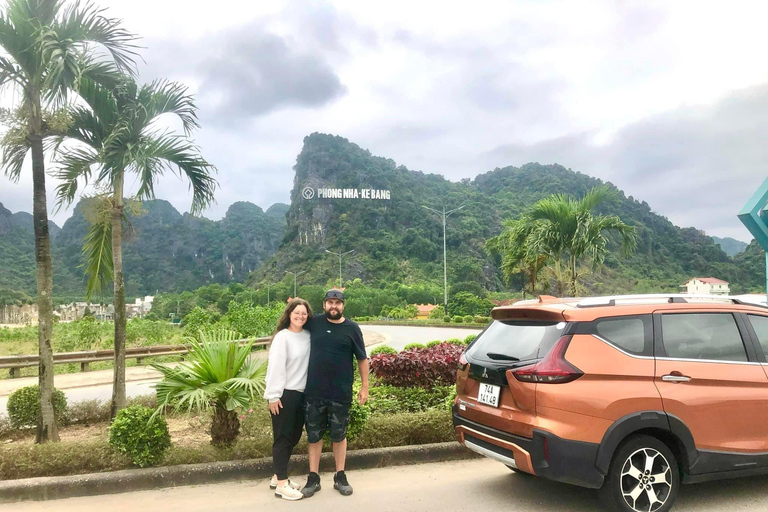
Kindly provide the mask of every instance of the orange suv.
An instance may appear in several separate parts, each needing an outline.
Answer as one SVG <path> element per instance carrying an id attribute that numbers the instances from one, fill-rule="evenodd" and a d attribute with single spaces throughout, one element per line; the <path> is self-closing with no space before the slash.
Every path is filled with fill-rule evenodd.
<path id="1" fill-rule="evenodd" d="M 680 484 L 768 473 L 768 377 L 765 370 L 768 351 L 768 308 L 728 297 L 676 295 L 644 295 L 571 299 L 545 296 L 492 310 L 493 321 L 467 349 L 460 359 L 453 419 L 457 440 L 468 448 L 521 472 L 598 490 L 609 510 L 640 512 L 665 512 L 673 506 Z"/>

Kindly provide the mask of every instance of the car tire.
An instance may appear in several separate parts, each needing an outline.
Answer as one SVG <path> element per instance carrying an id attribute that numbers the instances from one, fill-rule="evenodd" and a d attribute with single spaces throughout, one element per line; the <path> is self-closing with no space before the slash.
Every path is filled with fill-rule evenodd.
<path id="1" fill-rule="evenodd" d="M 677 496 L 680 485 L 680 473 L 676 458 L 668 446 L 656 438 L 646 435 L 639 435 L 626 440 L 615 452 L 603 485 L 600 491 L 600 497 L 607 510 L 626 512 L 666 512 L 670 510 Z"/>

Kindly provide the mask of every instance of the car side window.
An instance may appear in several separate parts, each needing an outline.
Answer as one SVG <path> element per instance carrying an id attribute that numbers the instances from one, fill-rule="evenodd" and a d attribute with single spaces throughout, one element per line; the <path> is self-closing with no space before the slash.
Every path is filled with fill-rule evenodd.
<path id="1" fill-rule="evenodd" d="M 595 321 L 595 330 L 596 334 L 605 340 L 623 350 L 632 354 L 641 355 L 645 352 L 647 335 L 651 334 L 651 319 L 649 315 L 643 316 L 621 317 L 616 317 L 601 319 Z"/>
<path id="2" fill-rule="evenodd" d="M 759 342 L 765 354 L 768 355 L 768 317 L 756 315 L 748 315 L 748 318 L 757 336 Z"/>
<path id="3" fill-rule="evenodd" d="M 680 313 L 680 314 L 662 314 L 662 334 L 663 344 L 667 357 L 675 358 L 701 360 L 744 361 L 748 359 L 742 338 L 733 315 L 729 313 Z"/>

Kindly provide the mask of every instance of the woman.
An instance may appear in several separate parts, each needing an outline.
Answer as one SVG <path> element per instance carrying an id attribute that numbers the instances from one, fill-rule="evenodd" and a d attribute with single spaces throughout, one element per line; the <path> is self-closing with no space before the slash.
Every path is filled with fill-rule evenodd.
<path id="1" fill-rule="evenodd" d="M 307 377 L 310 347 L 310 333 L 303 328 L 312 315 L 310 306 L 305 300 L 296 298 L 289 303 L 280 319 L 269 350 L 269 360 L 264 397 L 268 400 L 272 419 L 273 433 L 273 465 L 275 473 L 269 487 L 275 489 L 275 496 L 289 500 L 298 500 L 303 497 L 299 487 L 288 480 L 287 470 L 290 457 L 294 448 L 300 439 L 304 425 L 303 396 Z"/>

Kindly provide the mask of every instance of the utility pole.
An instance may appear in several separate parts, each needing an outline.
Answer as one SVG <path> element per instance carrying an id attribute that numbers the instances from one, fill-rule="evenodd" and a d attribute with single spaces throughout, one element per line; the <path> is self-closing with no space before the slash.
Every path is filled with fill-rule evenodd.
<path id="1" fill-rule="evenodd" d="M 447 298 L 447 263 L 446 240 L 446 220 L 449 215 L 467 206 L 465 204 L 452 210 L 447 211 L 443 205 L 442 212 L 438 210 L 422 205 L 422 207 L 438 214 L 442 216 L 443 234 L 443 246 L 444 252 L 443 256 L 444 268 L 444 304 L 445 314 L 448 315 Z"/>
<path id="2" fill-rule="evenodd" d="M 353 253 L 356 250 L 352 250 L 342 253 L 338 253 L 325 249 L 325 252 L 328 253 L 338 256 L 339 260 L 339 289 L 343 288 L 342 287 L 342 256 L 345 255 Z"/>
<path id="3" fill-rule="evenodd" d="M 294 279 L 294 291 L 293 298 L 296 298 L 297 292 L 297 280 L 296 282 L 297 276 L 304 274 L 307 271 L 297 272 L 299 273 L 289 271 L 285 271 L 285 273 L 290 274 L 292 274 Z"/>

